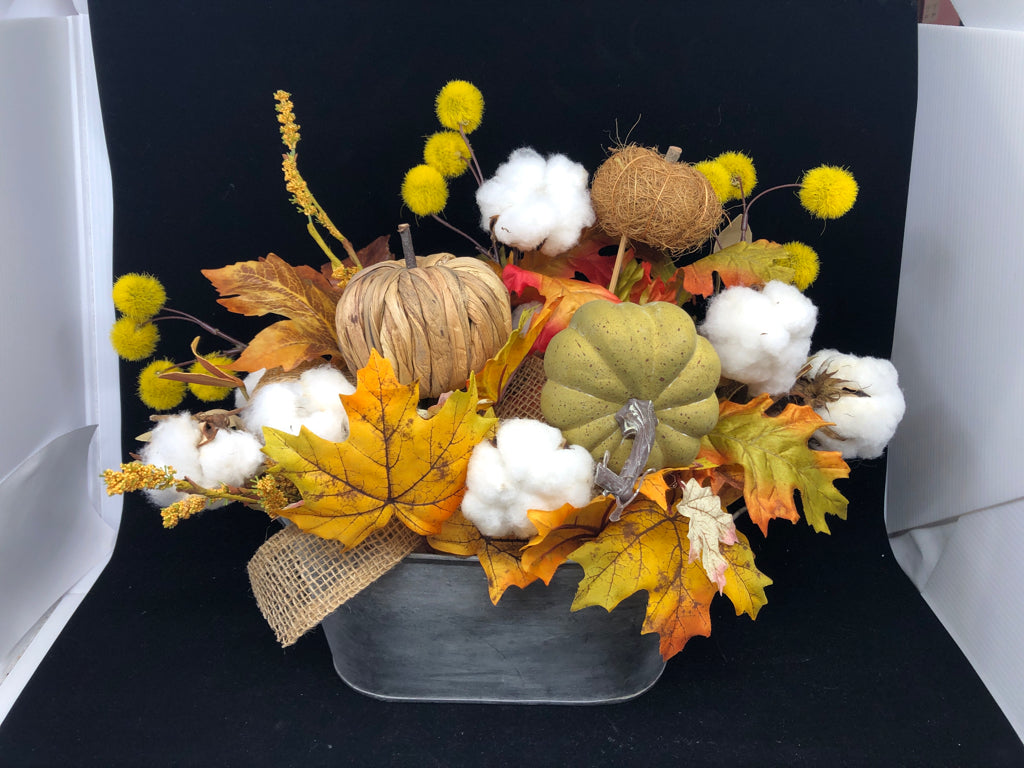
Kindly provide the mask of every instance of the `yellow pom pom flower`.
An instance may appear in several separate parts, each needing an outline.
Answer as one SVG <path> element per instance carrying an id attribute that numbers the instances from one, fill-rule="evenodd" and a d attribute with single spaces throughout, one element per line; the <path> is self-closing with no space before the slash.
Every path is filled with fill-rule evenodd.
<path id="1" fill-rule="evenodd" d="M 427 165 L 437 170 L 443 177 L 450 178 L 457 177 L 467 170 L 470 159 L 470 150 L 464 138 L 458 133 L 454 131 L 442 131 L 434 134 L 428 138 L 424 148 L 424 160 Z"/>
<path id="2" fill-rule="evenodd" d="M 116 309 L 126 316 L 140 323 L 152 318 L 164 305 L 167 298 L 165 290 L 162 284 L 156 277 L 146 274 L 130 273 L 122 276 L 114 284 L 112 292 L 113 301 Z"/>
<path id="3" fill-rule="evenodd" d="M 138 381 L 138 394 L 143 403 L 154 410 L 169 410 L 179 405 L 183 400 L 187 386 L 182 382 L 159 378 L 158 374 L 175 367 L 172 361 L 164 359 L 151 362 L 141 371 Z"/>
<path id="4" fill-rule="evenodd" d="M 789 257 L 788 265 L 794 270 L 793 284 L 801 291 L 805 291 L 814 281 L 818 275 L 820 266 L 818 254 L 813 248 L 801 242 L 794 241 L 782 245 Z"/>
<path id="5" fill-rule="evenodd" d="M 724 203 L 739 197 L 739 190 L 732 185 L 731 177 L 725 166 L 714 160 L 705 160 L 695 164 L 694 168 L 707 178 L 720 202 Z"/>
<path id="6" fill-rule="evenodd" d="M 478 127 L 482 120 L 484 105 L 482 93 L 475 85 L 463 80 L 454 80 L 447 83 L 437 95 L 435 103 L 436 113 L 439 121 L 446 128 L 457 131 L 461 128 L 467 135 Z"/>
<path id="7" fill-rule="evenodd" d="M 402 185 L 401 194 L 406 206 L 415 214 L 419 216 L 426 216 L 438 213 L 442 210 L 446 204 L 448 196 L 448 189 L 445 180 L 439 171 L 428 165 L 423 164 L 414 167 L 407 172 Z"/>
<path id="8" fill-rule="evenodd" d="M 152 355 L 159 340 L 159 335 L 156 325 L 146 322 L 140 323 L 130 317 L 122 317 L 117 320 L 111 328 L 109 336 L 112 347 L 120 358 L 130 361 L 140 361 Z"/>
<path id="9" fill-rule="evenodd" d="M 752 159 L 744 153 L 733 151 L 720 154 L 714 159 L 727 170 L 730 176 L 730 181 L 735 190 L 734 197 L 737 198 L 741 197 L 740 191 L 742 186 L 742 196 L 749 196 L 756 185 L 757 179 L 755 168 Z"/>
<path id="10" fill-rule="evenodd" d="M 826 219 L 838 218 L 848 212 L 855 203 L 858 192 L 858 186 L 853 174 L 844 168 L 822 165 L 806 172 L 800 182 L 799 198 L 802 206 L 817 218 Z"/>
<path id="11" fill-rule="evenodd" d="M 187 388 L 200 400 L 206 402 L 213 402 L 222 400 L 231 394 L 233 388 L 189 383 Z M 206 360 L 227 373 L 233 373 L 231 366 L 234 362 L 231 358 L 221 355 L 206 356 Z M 197 360 L 189 369 L 189 373 L 200 374 L 208 374 L 207 370 Z"/>

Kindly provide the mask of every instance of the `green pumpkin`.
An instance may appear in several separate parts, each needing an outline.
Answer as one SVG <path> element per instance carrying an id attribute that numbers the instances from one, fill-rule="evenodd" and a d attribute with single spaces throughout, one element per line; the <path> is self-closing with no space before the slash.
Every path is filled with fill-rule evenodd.
<path id="1" fill-rule="evenodd" d="M 710 341 L 698 335 L 690 315 L 675 304 L 654 302 L 643 305 L 596 300 L 580 306 L 567 327 L 552 338 L 545 354 L 544 363 L 547 380 L 541 392 L 541 407 L 546 420 L 561 430 L 567 442 L 584 446 L 598 462 L 609 452 L 608 467 L 619 473 L 632 448 L 632 439 L 624 438 L 615 415 L 630 398 L 651 401 L 658 421 L 654 445 L 645 468 L 685 467 L 691 463 L 699 451 L 701 438 L 716 425 L 719 411 L 715 390 L 720 378 L 720 361 Z"/>

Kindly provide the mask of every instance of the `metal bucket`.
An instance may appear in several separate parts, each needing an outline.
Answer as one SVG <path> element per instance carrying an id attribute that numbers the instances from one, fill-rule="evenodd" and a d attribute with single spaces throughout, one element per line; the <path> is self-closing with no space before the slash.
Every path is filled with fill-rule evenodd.
<path id="1" fill-rule="evenodd" d="M 664 668 L 656 634 L 640 635 L 647 597 L 642 593 L 631 596 L 610 613 L 598 607 L 569 611 L 583 569 L 571 562 L 559 568 L 548 587 L 536 582 L 525 589 L 509 588 L 497 606 L 490 604 L 484 574 L 477 560 L 430 554 L 413 554 L 354 598 L 337 609 L 322 622 L 338 674 L 351 688 L 376 698 L 408 701 L 591 704 L 624 701 L 642 694 L 656 682 Z"/>

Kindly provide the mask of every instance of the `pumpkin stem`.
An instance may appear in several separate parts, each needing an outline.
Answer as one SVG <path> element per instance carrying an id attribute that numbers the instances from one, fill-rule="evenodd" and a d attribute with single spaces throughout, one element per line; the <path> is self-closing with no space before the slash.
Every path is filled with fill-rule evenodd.
<path id="1" fill-rule="evenodd" d="M 410 227 L 407 223 L 401 223 L 398 227 L 403 249 L 403 253 L 407 268 L 412 269 L 417 267 L 417 263 L 413 245 Z"/>
<path id="2" fill-rule="evenodd" d="M 619 424 L 623 437 L 633 439 L 633 444 L 629 455 L 624 463 L 622 472 L 617 474 L 607 466 L 607 454 L 603 462 L 597 466 L 595 474 L 595 483 L 616 498 L 615 508 L 609 516 L 610 522 L 620 519 L 622 510 L 637 496 L 636 484 L 641 476 L 655 442 L 655 431 L 658 421 L 654 411 L 652 401 L 630 398 L 626 403 L 615 415 L 615 420 Z"/>

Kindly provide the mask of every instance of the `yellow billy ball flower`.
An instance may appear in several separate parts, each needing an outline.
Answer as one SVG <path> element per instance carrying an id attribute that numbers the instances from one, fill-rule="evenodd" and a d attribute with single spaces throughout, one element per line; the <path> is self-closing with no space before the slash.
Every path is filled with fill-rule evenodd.
<path id="1" fill-rule="evenodd" d="M 742 185 L 742 196 L 748 196 L 756 185 L 757 181 L 756 171 L 751 158 L 742 152 L 729 151 L 721 154 L 714 159 L 728 170 L 732 186 L 736 189 L 734 197 L 740 198 L 740 186 Z"/>
<path id="2" fill-rule="evenodd" d="M 156 325 L 148 322 L 140 323 L 130 317 L 122 317 L 117 320 L 111 328 L 109 337 L 112 347 L 120 358 L 130 361 L 140 361 L 152 355 L 159 339 L 159 335 Z"/>
<path id="3" fill-rule="evenodd" d="M 138 394 L 143 403 L 154 410 L 168 410 L 174 408 L 182 402 L 187 386 L 182 382 L 159 378 L 158 374 L 162 372 L 175 367 L 172 361 L 166 359 L 153 361 L 143 369 L 139 376 L 138 383 Z"/>
<path id="4" fill-rule="evenodd" d="M 454 131 L 442 131 L 434 134 L 428 138 L 424 148 L 424 160 L 427 165 L 437 170 L 443 176 L 449 178 L 460 176 L 468 168 L 470 153 L 467 143 L 459 133 Z"/>
<path id="5" fill-rule="evenodd" d="M 857 198 L 858 186 L 854 176 L 846 169 L 834 166 L 822 165 L 806 172 L 800 182 L 801 186 L 799 193 L 800 201 L 804 208 L 817 218 L 828 219 L 838 218 L 850 210 Z"/>
<path id="6" fill-rule="evenodd" d="M 794 241 L 782 245 L 789 257 L 788 265 L 793 268 L 794 272 L 793 284 L 801 291 L 805 291 L 814 281 L 818 275 L 820 266 L 818 255 L 813 248 L 801 242 Z"/>
<path id="7" fill-rule="evenodd" d="M 218 386 L 189 383 L 188 388 L 200 401 L 211 402 L 222 400 L 232 392 L 232 387 L 218 387 Z M 227 356 L 219 355 L 206 356 L 206 360 L 226 372 L 231 373 L 233 360 Z M 207 370 L 197 361 L 189 369 L 189 373 L 200 374 L 208 374 Z"/>
<path id="8" fill-rule="evenodd" d="M 724 165 L 714 160 L 705 160 L 695 164 L 694 168 L 708 180 L 720 202 L 724 203 L 739 197 L 739 190 L 732 185 L 730 174 Z"/>
<path id="9" fill-rule="evenodd" d="M 448 193 L 447 185 L 440 172 L 428 165 L 423 164 L 416 166 L 408 171 L 402 184 L 401 195 L 407 207 L 415 214 L 419 216 L 425 216 L 439 213 L 444 207 L 447 201 Z"/>
<path id="10" fill-rule="evenodd" d="M 469 82 L 461 80 L 454 80 L 447 83 L 437 95 L 435 103 L 437 117 L 443 126 L 452 130 L 458 131 L 461 125 L 463 131 L 468 134 L 477 128 L 482 120 L 484 105 L 482 94 L 478 88 Z"/>
<path id="11" fill-rule="evenodd" d="M 119 278 L 113 285 L 112 296 L 115 307 L 123 314 L 138 322 L 143 322 L 153 317 L 163 306 L 166 301 L 166 292 L 160 281 L 152 275 L 133 273 L 129 273 Z"/>

